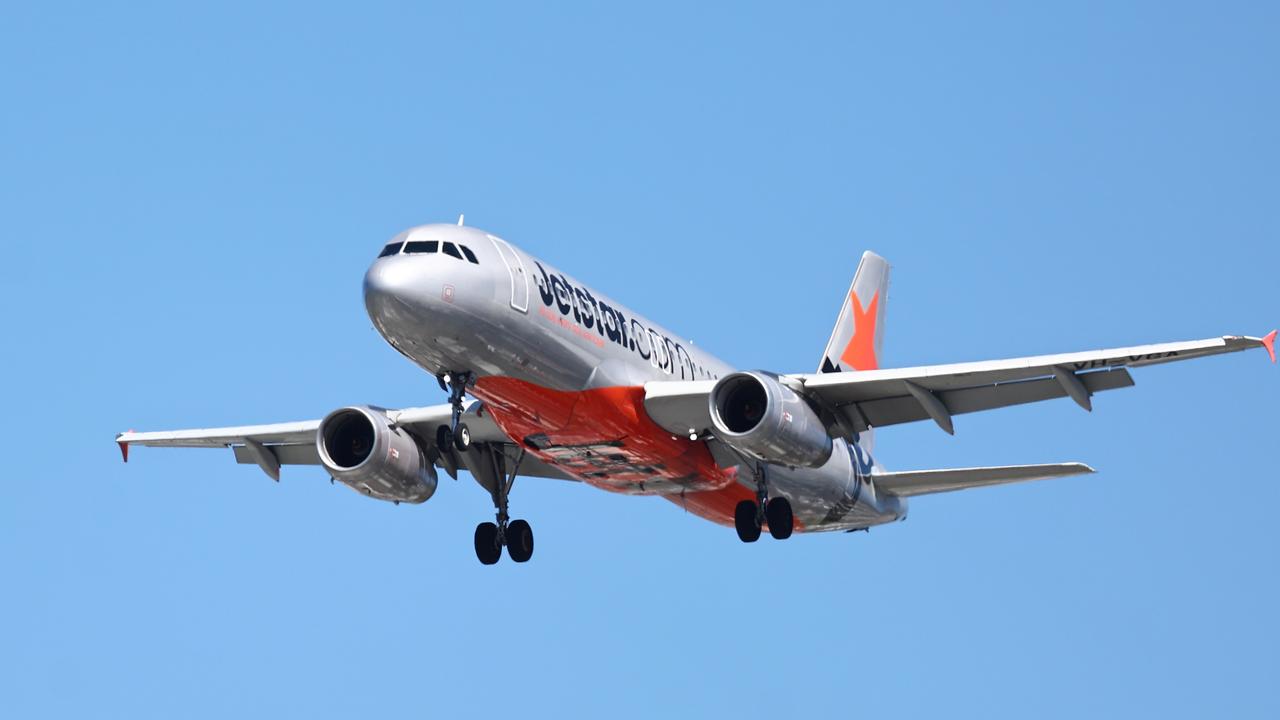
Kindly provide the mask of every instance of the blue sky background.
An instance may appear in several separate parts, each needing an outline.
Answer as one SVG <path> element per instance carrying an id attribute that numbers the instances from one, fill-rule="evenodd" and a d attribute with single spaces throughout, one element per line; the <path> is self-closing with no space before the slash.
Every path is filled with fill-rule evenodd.
<path id="1" fill-rule="evenodd" d="M 1098 476 L 918 499 L 908 522 L 856 535 L 824 535 L 750 545 L 665 503 L 550 482 L 518 483 L 513 505 L 538 533 L 534 562 L 480 567 L 470 548 L 473 526 L 490 515 L 489 498 L 465 475 L 422 506 L 390 506 L 329 485 L 319 469 L 287 469 L 279 486 L 223 451 L 137 450 L 126 467 L 112 442 L 114 432 L 311 418 L 353 401 L 396 406 L 441 402 L 437 385 L 379 340 L 360 303 L 362 272 L 387 238 L 408 225 L 467 216 L 741 366 L 805 372 L 814 368 L 860 253 L 873 248 L 895 263 L 884 364 L 937 363 L 1267 331 L 1280 324 L 1276 282 L 1280 151 L 1280 14 L 1273 3 L 1178 4 L 782 5 L 361 4 L 348 9 L 218 2 L 204 5 L 13 3 L 0 10 L 0 224 L 3 234 L 5 488 L 0 503 L 0 714 L 10 717 L 448 716 L 696 716 L 1279 717 L 1276 406 L 1280 375 L 1260 351 L 1135 372 L 1137 387 L 1097 398 L 1092 416 L 1066 401 L 958 418 L 955 439 L 924 423 L 881 432 L 877 454 L 892 469 L 1081 460 L 1100 468 Z"/>

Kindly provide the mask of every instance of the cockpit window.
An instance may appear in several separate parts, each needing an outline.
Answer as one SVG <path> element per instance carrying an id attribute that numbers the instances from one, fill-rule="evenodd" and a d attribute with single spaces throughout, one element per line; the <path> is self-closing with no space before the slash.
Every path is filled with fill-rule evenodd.
<path id="1" fill-rule="evenodd" d="M 405 250 L 406 254 L 430 253 L 438 253 L 439 241 L 431 240 L 433 241 L 412 241 L 407 243 Z"/>
<path id="2" fill-rule="evenodd" d="M 479 264 L 478 258 L 471 249 L 464 245 L 458 245 L 454 243 L 435 240 L 397 242 L 387 245 L 378 257 L 385 257 L 400 252 L 402 247 L 405 254 L 434 254 L 442 251 L 446 254 L 460 260 L 464 259 L 473 264 Z"/>

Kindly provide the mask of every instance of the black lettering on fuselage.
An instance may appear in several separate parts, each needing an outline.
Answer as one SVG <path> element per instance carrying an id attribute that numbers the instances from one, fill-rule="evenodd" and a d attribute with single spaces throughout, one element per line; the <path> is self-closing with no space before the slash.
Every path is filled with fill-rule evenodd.
<path id="1" fill-rule="evenodd" d="M 652 348 L 649 344 L 649 340 L 644 328 L 634 319 L 630 320 L 631 328 L 631 347 L 639 353 L 642 358 L 648 360 L 650 357 Z"/>
<path id="2" fill-rule="evenodd" d="M 611 307 L 602 301 L 599 304 L 601 315 L 601 321 L 599 327 L 606 335 L 610 341 L 625 346 L 621 330 L 619 317 Z"/>
<path id="3" fill-rule="evenodd" d="M 663 370 L 668 370 L 670 366 L 670 354 L 666 344 L 665 338 L 651 328 L 647 330 L 648 339 L 652 355 L 651 359 L 651 363 L 656 367 Z"/>
<path id="4" fill-rule="evenodd" d="M 567 308 L 562 307 L 561 312 L 566 315 L 572 314 L 577 322 L 581 325 L 581 319 L 579 315 L 574 287 L 562 274 L 558 278 L 562 284 L 566 297 L 566 302 Z"/>
<path id="5" fill-rule="evenodd" d="M 561 314 L 566 315 L 570 314 L 571 302 L 571 295 L 566 284 L 560 276 L 551 276 L 551 284 L 555 299 L 555 302 Z"/>
<path id="6" fill-rule="evenodd" d="M 674 343 L 675 353 L 680 370 L 681 379 L 686 379 L 686 368 L 688 373 L 688 379 L 695 379 L 695 364 L 689 353 L 678 343 Z"/>
<path id="7" fill-rule="evenodd" d="M 580 288 L 575 288 L 574 292 L 577 302 L 576 304 L 580 310 L 580 315 L 579 322 L 587 329 L 592 329 L 595 325 L 595 320 L 594 307 L 588 301 L 588 294 Z"/>
<path id="8" fill-rule="evenodd" d="M 602 337 L 604 334 L 604 319 L 599 307 L 599 304 L 589 290 L 584 288 L 580 291 L 587 301 L 584 307 L 593 319 L 596 330 Z M 588 324 L 589 329 L 592 326 Z"/>
<path id="9" fill-rule="evenodd" d="M 535 279 L 541 298 L 545 306 L 550 307 L 554 301 L 554 295 L 551 284 L 545 269 L 536 260 L 535 263 L 540 273 Z"/>
<path id="10" fill-rule="evenodd" d="M 549 308 L 553 306 L 565 317 L 571 316 L 578 325 L 588 330 L 593 329 L 601 336 L 649 361 L 654 367 L 674 376 L 677 366 L 682 379 L 697 379 L 699 366 L 688 350 L 668 337 L 633 318 L 628 320 L 622 311 L 594 297 L 588 289 L 576 286 L 562 274 L 549 274 L 540 262 L 534 261 L 539 272 L 535 277 L 542 303 Z"/>

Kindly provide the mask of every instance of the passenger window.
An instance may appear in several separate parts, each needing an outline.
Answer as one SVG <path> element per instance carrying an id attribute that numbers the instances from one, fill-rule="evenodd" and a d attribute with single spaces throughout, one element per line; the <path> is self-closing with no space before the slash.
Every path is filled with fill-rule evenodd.
<path id="1" fill-rule="evenodd" d="M 414 241 L 406 243 L 405 252 L 408 254 L 417 254 L 438 253 L 439 241 L 432 241 Z"/>
<path id="2" fill-rule="evenodd" d="M 450 242 L 443 242 L 443 252 L 458 259 L 462 259 L 462 256 L 455 245 Z"/>
<path id="3" fill-rule="evenodd" d="M 402 243 L 398 242 L 392 243 L 385 246 L 378 256 L 380 258 L 396 254 L 401 250 Z"/>
<path id="4" fill-rule="evenodd" d="M 459 245 L 459 247 L 466 258 L 470 263 L 474 264 L 478 264 L 478 260 L 474 254 L 467 246 L 463 245 Z"/>

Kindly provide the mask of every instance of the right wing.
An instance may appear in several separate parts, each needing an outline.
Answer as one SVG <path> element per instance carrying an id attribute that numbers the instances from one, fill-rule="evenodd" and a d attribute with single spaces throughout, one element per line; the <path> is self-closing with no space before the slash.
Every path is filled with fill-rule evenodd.
<path id="1" fill-rule="evenodd" d="M 780 376 L 778 380 L 809 399 L 823 414 L 833 435 L 849 437 L 868 428 L 931 419 L 949 433 L 955 433 L 951 416 L 1068 396 L 1088 411 L 1093 393 L 1134 385 L 1127 369 L 1265 347 L 1275 362 L 1275 331 L 1262 338 L 1235 336 L 1054 355 L 895 369 L 880 369 Z M 645 406 L 652 419 L 666 429 L 681 436 L 712 429 L 707 397 L 716 381 L 653 381 L 645 384 Z"/>
<path id="2" fill-rule="evenodd" d="M 1264 338 L 1234 336 L 1075 353 L 909 368 L 792 376 L 803 384 L 804 391 L 832 410 L 856 430 L 927 419 L 931 419 L 949 433 L 955 433 L 950 416 L 1068 396 L 1085 409 L 1091 410 L 1091 394 L 1134 385 L 1127 369 L 1264 347 L 1273 354 L 1275 331 Z"/>
<path id="3" fill-rule="evenodd" d="M 238 463 L 259 465 L 269 475 L 278 481 L 280 465 L 320 465 L 320 460 L 316 444 L 316 434 L 321 421 L 317 419 L 275 424 L 139 433 L 131 431 L 118 435 L 116 439 L 126 462 L 130 446 L 200 448 L 231 447 Z M 445 404 L 385 411 L 389 420 L 396 425 L 407 427 L 428 442 L 434 444 L 436 427 L 451 423 L 451 405 Z M 473 441 L 498 444 L 510 460 L 514 461 L 520 450 L 497 426 L 476 401 L 467 408 L 463 419 L 471 433 Z M 520 476 L 572 479 L 561 471 L 542 462 L 530 454 L 526 454 L 520 464 Z M 437 452 L 436 465 L 454 474 L 458 464 L 451 458 Z"/>
<path id="4" fill-rule="evenodd" d="M 1052 464 L 948 469 L 872 474 L 872 480 L 878 490 L 902 497 L 939 493 L 971 488 L 1095 473 L 1094 469 L 1082 463 Z"/>

